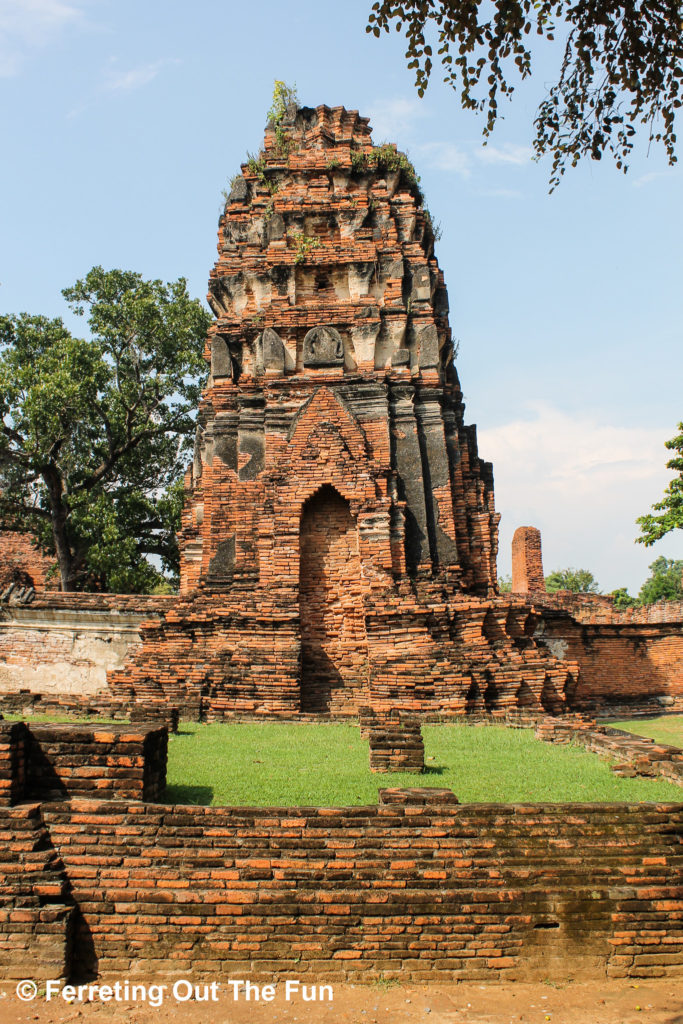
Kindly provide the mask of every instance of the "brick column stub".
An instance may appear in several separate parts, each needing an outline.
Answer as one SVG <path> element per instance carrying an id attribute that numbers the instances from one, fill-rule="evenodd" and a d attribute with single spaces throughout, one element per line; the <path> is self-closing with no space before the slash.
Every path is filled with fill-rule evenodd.
<path id="1" fill-rule="evenodd" d="M 517 528 L 513 537 L 512 546 L 512 593 L 546 592 L 542 561 L 541 534 L 537 528 L 529 526 L 523 526 Z"/>

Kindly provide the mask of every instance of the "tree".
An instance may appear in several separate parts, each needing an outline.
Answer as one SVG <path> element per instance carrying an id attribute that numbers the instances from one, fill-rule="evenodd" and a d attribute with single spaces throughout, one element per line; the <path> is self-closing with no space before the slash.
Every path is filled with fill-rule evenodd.
<path id="1" fill-rule="evenodd" d="M 614 606 L 617 610 L 624 610 L 637 605 L 638 601 L 629 594 L 627 588 L 623 587 L 611 592 L 609 596 L 612 598 Z"/>
<path id="2" fill-rule="evenodd" d="M 500 593 L 507 593 L 511 592 L 512 588 L 512 579 L 511 575 L 507 574 L 506 576 L 505 574 L 498 577 L 498 589 Z"/>
<path id="3" fill-rule="evenodd" d="M 545 578 L 546 588 L 548 592 L 552 593 L 563 590 L 586 594 L 599 594 L 598 584 L 591 572 L 584 569 L 568 568 L 554 571 Z"/>
<path id="4" fill-rule="evenodd" d="M 638 604 L 647 605 L 664 600 L 683 600 L 683 560 L 673 560 L 660 556 L 649 566 L 651 573 L 650 577 L 645 581 L 638 595 Z"/>
<path id="5" fill-rule="evenodd" d="M 678 471 L 678 476 L 673 479 L 665 490 L 662 501 L 652 505 L 653 509 L 661 514 L 654 516 L 650 514 L 639 517 L 636 521 L 641 530 L 641 536 L 637 538 L 637 542 L 650 546 L 674 529 L 683 529 L 683 422 L 678 424 L 679 435 L 664 443 L 667 448 L 676 451 L 677 455 L 667 462 L 667 468 Z"/>
<path id="6" fill-rule="evenodd" d="M 659 601 L 668 600 L 683 600 L 683 560 L 671 560 L 661 556 L 649 566 L 650 575 L 641 588 L 637 598 L 632 597 L 626 588 L 620 588 L 614 591 L 609 595 L 613 600 L 615 608 L 623 610 L 631 607 L 649 605 Z"/>
<path id="7" fill-rule="evenodd" d="M 56 554 L 63 590 L 100 588 L 134 592 L 150 590 L 161 578 L 145 555 L 159 555 L 166 570 L 178 564 L 174 533 L 181 501 L 178 480 L 191 445 L 200 387 L 199 376 L 205 369 L 202 352 L 210 317 L 197 300 L 189 298 L 184 278 L 170 284 L 143 280 L 140 274 L 96 267 L 63 294 L 75 314 L 87 315 L 91 339 L 74 338 L 60 320 L 25 314 L 0 317 L 0 525 L 32 530 L 45 547 Z"/>
<path id="8" fill-rule="evenodd" d="M 663 143 L 670 164 L 676 162 L 674 116 L 681 104 L 683 49 L 683 5 L 677 0 L 661 0 L 614 3 L 609 0 L 494 0 L 486 5 L 457 0 L 379 0 L 373 4 L 366 30 L 378 37 L 392 25 L 406 35 L 408 68 L 414 69 L 417 94 L 424 95 L 433 68 L 434 46 L 443 68 L 443 80 L 459 92 L 462 108 L 485 112 L 484 137 L 490 136 L 497 119 L 499 95 L 511 97 L 510 72 L 524 80 L 532 71 L 532 56 L 527 39 L 532 33 L 552 42 L 558 29 L 565 42 L 556 83 L 551 85 L 536 114 L 534 148 L 537 158 L 552 153 L 551 191 L 558 183 L 568 161 L 574 167 L 583 155 L 599 161 L 605 151 L 613 154 L 618 168 L 626 169 L 638 123 L 645 125 L 649 140 Z"/>

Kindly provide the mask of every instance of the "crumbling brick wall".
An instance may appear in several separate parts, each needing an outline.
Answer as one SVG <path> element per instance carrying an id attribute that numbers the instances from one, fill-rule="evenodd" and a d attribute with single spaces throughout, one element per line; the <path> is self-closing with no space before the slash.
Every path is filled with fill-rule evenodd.
<path id="1" fill-rule="evenodd" d="M 545 718 L 536 725 L 535 734 L 537 738 L 553 743 L 571 743 L 578 744 L 609 761 L 613 772 L 623 776 L 640 776 L 652 778 L 659 776 L 683 787 L 683 750 L 674 746 L 658 743 L 649 738 L 632 734 L 627 731 L 597 725 L 595 720 Z"/>
<path id="2" fill-rule="evenodd" d="M 36 590 L 59 589 L 59 575 L 55 572 L 56 564 L 54 558 L 44 554 L 31 535 L 17 531 L 0 531 L 0 594 L 13 583 L 32 587 Z"/>
<path id="3" fill-rule="evenodd" d="M 21 801 L 60 799 L 67 797 L 89 796 L 101 799 L 160 800 L 165 796 L 168 732 L 166 726 L 121 725 L 89 726 L 70 724 L 25 724 L 0 721 L 0 805 L 16 804 Z"/>
<path id="4" fill-rule="evenodd" d="M 578 683 L 573 698 L 576 706 L 591 707 L 605 703 L 626 704 L 656 698 L 672 703 L 683 701 L 683 602 L 664 602 L 650 606 L 617 611 L 609 599 L 564 595 L 534 595 L 534 604 L 538 615 L 535 637 L 545 643 L 550 651 L 561 659 L 575 663 L 579 669 Z"/>
<path id="5" fill-rule="evenodd" d="M 60 593 L 40 593 L 27 605 L 3 605 L 0 609 L 0 692 L 5 693 L 26 690 L 85 698 L 107 689 L 107 670 L 122 667 L 133 650 L 140 645 L 140 624 L 153 617 L 158 610 L 173 607 L 174 597 Z"/>
<path id="6" fill-rule="evenodd" d="M 258 972 L 277 979 L 298 973 L 351 980 L 385 976 L 408 980 L 576 977 L 583 974 L 637 977 L 673 973 L 683 964 L 680 924 L 683 912 L 679 882 L 681 805 L 459 805 L 428 801 L 423 790 L 419 804 L 393 802 L 381 806 L 330 809 L 173 807 L 108 803 L 44 804 L 45 822 L 83 916 L 73 953 L 79 966 L 111 974 L 180 971 L 212 975 L 227 964 L 242 977 Z"/>

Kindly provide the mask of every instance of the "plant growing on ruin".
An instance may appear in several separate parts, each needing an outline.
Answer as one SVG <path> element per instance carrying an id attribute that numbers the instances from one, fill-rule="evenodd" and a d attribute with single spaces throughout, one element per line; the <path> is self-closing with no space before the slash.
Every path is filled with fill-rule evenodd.
<path id="1" fill-rule="evenodd" d="M 189 297 L 184 278 L 170 284 L 144 280 L 139 274 L 96 267 L 63 294 L 75 314 L 88 316 L 90 339 L 74 338 L 60 320 L 25 314 L 0 317 L 0 524 L 19 522 L 36 533 L 45 548 L 56 553 L 63 590 L 98 589 L 139 592 L 151 589 L 160 582 L 160 574 L 145 556 L 158 555 L 167 569 L 177 568 L 178 554 L 175 538 L 182 502 L 182 472 L 192 447 L 203 362 L 204 340 L 211 318 L 198 301 Z"/>
<path id="2" fill-rule="evenodd" d="M 288 109 L 291 105 L 298 107 L 299 103 L 296 86 L 289 86 L 283 81 L 275 79 L 272 104 L 267 115 L 268 122 L 273 124 L 276 138 L 276 146 L 278 153 L 284 157 L 288 155 L 291 148 L 291 143 L 283 124 Z"/>
<path id="3" fill-rule="evenodd" d="M 236 184 L 242 177 L 242 173 L 238 173 L 230 177 L 227 187 L 221 190 L 221 194 L 225 205 L 228 201 L 231 193 L 233 189 Z"/>
<path id="4" fill-rule="evenodd" d="M 246 166 L 249 173 L 256 176 L 260 184 L 272 194 L 274 194 L 278 191 L 279 187 L 278 181 L 274 178 L 267 175 L 267 166 L 265 156 L 261 153 L 257 158 L 252 154 L 248 153 Z"/>
<path id="5" fill-rule="evenodd" d="M 247 171 L 255 176 L 263 187 L 267 189 L 272 197 L 280 187 L 278 179 L 268 176 L 266 172 L 268 167 L 265 161 L 265 157 L 261 154 L 256 158 L 252 153 L 247 153 Z"/>
<path id="6" fill-rule="evenodd" d="M 434 241 L 437 242 L 442 238 L 442 228 L 440 223 L 435 221 L 434 220 L 431 213 L 428 208 L 425 207 L 423 211 L 426 223 Z"/>
<path id="7" fill-rule="evenodd" d="M 361 174 L 373 170 L 383 173 L 400 172 L 401 180 L 410 190 L 418 201 L 422 202 L 424 197 L 420 185 L 420 179 L 416 172 L 413 164 L 405 154 L 397 151 L 391 144 L 384 144 L 366 152 L 359 150 L 353 151 L 351 155 L 351 165 L 352 173 Z"/>
<path id="8" fill-rule="evenodd" d="M 320 238 L 313 236 L 309 236 L 303 233 L 297 233 L 292 235 L 292 240 L 294 241 L 296 250 L 295 263 L 299 263 L 304 262 L 311 251 L 320 247 L 321 243 Z"/>

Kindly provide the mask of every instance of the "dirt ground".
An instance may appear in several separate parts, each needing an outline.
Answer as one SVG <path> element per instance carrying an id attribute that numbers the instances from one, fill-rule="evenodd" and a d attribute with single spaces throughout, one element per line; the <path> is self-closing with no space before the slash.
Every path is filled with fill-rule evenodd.
<path id="1" fill-rule="evenodd" d="M 426 1024 L 620 1024 L 683 1024 L 683 985 L 679 979 L 668 980 L 571 982 L 566 984 L 536 983 L 420 985 L 371 984 L 366 986 L 333 984 L 331 1003 L 323 990 L 306 991 L 324 998 L 305 1002 L 302 991 L 291 991 L 287 1002 L 283 983 L 278 984 L 272 1001 L 257 1000 L 247 1000 L 241 988 L 235 1001 L 233 988 L 223 980 L 213 992 L 197 982 L 200 1001 L 177 1002 L 172 990 L 174 982 L 167 982 L 163 993 L 149 989 L 145 1001 L 101 1001 L 95 991 L 91 1002 L 83 991 L 83 1001 L 66 1002 L 59 993 L 47 1002 L 44 982 L 33 1000 L 21 1003 L 16 994 L 16 982 L 0 986 L 0 1024 L 88 1024 L 166 1024 L 272 1024 Z M 186 997 L 191 979 L 178 990 L 181 997 Z M 149 1002 L 161 1000 L 161 1005 L 155 1007 Z"/>

